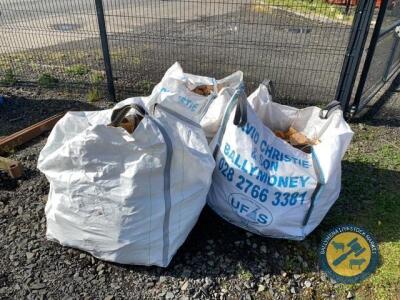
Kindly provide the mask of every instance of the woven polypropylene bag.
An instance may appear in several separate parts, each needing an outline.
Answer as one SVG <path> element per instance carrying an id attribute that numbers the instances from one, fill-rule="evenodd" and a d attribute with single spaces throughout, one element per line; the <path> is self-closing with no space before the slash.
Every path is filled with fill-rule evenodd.
<path id="1" fill-rule="evenodd" d="M 314 229 L 322 220 L 339 195 L 341 184 L 341 160 L 351 140 L 353 133 L 344 119 L 340 109 L 324 111 L 317 107 L 311 107 L 300 109 L 274 103 L 266 86 L 262 85 L 247 99 L 240 91 L 234 95 L 227 107 L 221 127 L 211 145 L 216 162 L 212 185 L 208 197 L 208 203 L 215 212 L 231 223 L 260 235 L 281 238 L 302 239 Z M 286 131 L 291 125 L 307 136 L 314 137 L 319 140 L 318 144 L 311 147 L 310 154 L 294 147 L 274 134 L 274 130 Z"/>
<path id="2" fill-rule="evenodd" d="M 142 113 L 125 106 L 117 110 L 107 110 L 95 112 L 69 112 L 56 124 L 39 156 L 38 167 L 46 176 L 50 183 L 50 191 L 45 211 L 47 222 L 47 237 L 64 245 L 81 249 L 101 259 L 126 264 L 167 266 L 177 250 L 185 240 L 197 220 L 206 200 L 206 196 L 211 183 L 211 177 L 215 164 L 202 129 L 197 124 L 159 104 L 151 115 L 141 108 Z M 108 126 L 115 116 L 120 116 L 123 110 L 128 111 L 127 118 L 141 114 L 142 119 L 132 134 L 120 127 Z M 140 103 L 143 99 L 139 98 L 130 102 Z"/>

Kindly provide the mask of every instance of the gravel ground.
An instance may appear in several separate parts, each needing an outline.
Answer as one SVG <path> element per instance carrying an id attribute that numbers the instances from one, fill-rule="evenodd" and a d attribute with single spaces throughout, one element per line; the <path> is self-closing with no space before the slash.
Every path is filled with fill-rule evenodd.
<path id="1" fill-rule="evenodd" d="M 96 103 L 96 106 L 83 101 L 59 99 L 62 93 L 56 92 L 46 91 L 46 95 L 40 96 L 40 89 L 36 89 L 36 91 L 29 91 L 29 96 L 35 96 L 34 100 L 25 96 L 28 90 L 20 89 L 18 94 L 11 98 L 6 96 L 4 105 L 0 107 L 0 136 L 8 135 L 61 112 L 64 112 L 70 110 L 86 110 L 88 111 L 106 107 L 110 104 L 104 102 Z M 0 95 L 2 94 L 0 90 Z"/>
<path id="2" fill-rule="evenodd" d="M 257 295 L 267 298 L 297 297 L 319 293 L 330 295 L 333 285 L 323 274 L 318 272 L 313 250 L 317 248 L 317 242 L 310 240 L 301 243 L 266 239 L 245 232 L 224 222 L 206 208 L 197 225 L 187 241 L 177 254 L 168 268 L 124 266 L 103 262 L 80 251 L 61 247 L 56 243 L 47 241 L 45 237 L 46 225 L 44 211 L 49 186 L 45 176 L 36 169 L 38 155 L 47 140 L 45 135 L 18 149 L 11 157 L 21 161 L 25 171 L 24 176 L 18 180 L 11 179 L 4 173 L 0 173 L 0 247 L 2 251 L 0 262 L 0 298 L 47 298 L 62 299 L 67 297 L 104 299 L 121 298 L 148 299 L 152 298 L 179 299 L 237 298 L 250 299 Z M 95 105 L 89 105 L 82 101 L 73 101 L 55 100 L 53 95 L 40 97 L 36 91 L 35 100 L 19 96 L 10 98 L 6 97 L 5 105 L 0 109 L 0 122 L 3 134 L 8 134 L 32 122 L 65 109 L 95 109 Z M 13 123 L 6 120 L 21 118 Z M 95 104 L 104 108 L 105 103 Z"/>
<path id="3" fill-rule="evenodd" d="M 315 249 L 317 244 L 307 241 L 299 243 L 271 240 L 252 235 L 223 222 L 206 208 L 196 227 L 185 244 L 179 251 L 168 268 L 123 266 L 100 261 L 81 251 L 65 248 L 53 242 L 46 241 L 45 235 L 46 225 L 44 211 L 49 186 L 45 177 L 36 168 L 38 154 L 46 142 L 46 138 L 42 137 L 35 140 L 29 145 L 12 156 L 23 163 L 25 171 L 24 177 L 19 180 L 11 180 L 4 174 L 0 174 L 0 231 L 2 255 L 0 262 L 0 298 L 30 299 L 45 298 L 64 299 L 68 297 L 95 299 L 127 298 L 132 299 L 149 299 L 153 298 L 178 299 L 214 299 L 237 298 L 250 299 L 257 295 L 268 298 L 300 298 L 300 295 L 313 295 L 322 288 L 328 297 L 331 293 L 332 283 L 321 273 L 317 272 L 316 262 L 308 254 L 309 249 Z"/>
<path id="4" fill-rule="evenodd" d="M 313 299 L 342 297 L 353 298 L 353 291 L 346 290 L 340 295 L 336 294 L 337 284 L 325 276 L 318 268 L 317 251 L 321 236 L 332 226 L 324 223 L 304 241 L 300 242 L 263 238 L 246 232 L 223 221 L 206 208 L 203 212 L 198 223 L 185 243 L 178 252 L 168 268 L 125 266 L 101 261 L 81 251 L 62 247 L 54 242 L 47 241 L 45 237 L 46 224 L 44 212 L 49 186 L 45 177 L 36 168 L 38 155 L 46 141 L 46 136 L 42 136 L 19 148 L 9 156 L 22 162 L 25 172 L 20 180 L 9 179 L 6 174 L 0 172 L 0 299 L 150 299 Z M 106 103 L 91 105 L 79 100 L 73 101 L 49 101 L 58 99 L 57 95 L 42 95 L 36 91 L 34 97 L 22 98 L 23 91 L 19 91 L 20 96 L 6 97 L 6 102 L 0 110 L 0 123 L 3 134 L 8 134 L 19 127 L 6 120 L 21 117 L 21 124 L 26 125 L 25 120 L 33 121 L 46 114 L 51 114 L 64 109 L 95 109 L 99 107 L 107 107 Z M 362 126 L 356 125 L 354 130 L 365 130 Z"/>

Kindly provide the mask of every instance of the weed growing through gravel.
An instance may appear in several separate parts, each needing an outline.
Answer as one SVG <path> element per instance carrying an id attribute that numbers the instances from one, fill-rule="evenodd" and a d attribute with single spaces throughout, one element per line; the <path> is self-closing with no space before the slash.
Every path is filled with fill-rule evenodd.
<path id="1" fill-rule="evenodd" d="M 17 81 L 16 77 L 13 70 L 10 68 L 5 71 L 4 77 L 1 81 L 0 83 L 3 85 L 9 86 L 13 86 Z"/>
<path id="2" fill-rule="evenodd" d="M 239 278 L 244 281 L 250 281 L 253 277 L 253 275 L 249 270 L 245 269 L 241 263 L 238 263 L 238 268 L 237 273 Z"/>
<path id="3" fill-rule="evenodd" d="M 59 81 L 58 79 L 48 73 L 44 73 L 42 74 L 41 74 L 38 80 L 38 82 L 39 86 L 43 87 L 48 88 L 54 87 Z"/>
<path id="4" fill-rule="evenodd" d="M 89 91 L 87 95 L 87 101 L 91 103 L 96 102 L 101 100 L 101 95 L 99 90 L 97 89 L 93 89 L 89 90 Z"/>
<path id="5" fill-rule="evenodd" d="M 97 71 L 95 71 L 91 73 L 90 79 L 92 86 L 92 87 L 89 91 L 86 97 L 88 102 L 91 102 L 89 103 L 100 101 L 102 97 L 101 94 L 100 88 L 101 84 L 104 80 L 104 77 L 102 73 Z"/>
<path id="6" fill-rule="evenodd" d="M 93 85 L 98 86 L 104 81 L 104 77 L 102 73 L 98 71 L 93 71 L 90 76 L 90 80 Z"/>
<path id="7" fill-rule="evenodd" d="M 154 83 L 152 81 L 148 80 L 145 79 L 145 80 L 138 81 L 136 84 L 136 86 L 138 90 L 141 94 L 145 94 L 146 95 L 151 93 L 152 88 L 154 85 Z"/>
<path id="8" fill-rule="evenodd" d="M 89 73 L 89 68 L 84 65 L 80 64 L 76 64 L 71 66 L 66 69 L 66 72 L 69 74 L 77 76 L 81 76 L 85 75 Z"/>
<path id="9" fill-rule="evenodd" d="M 139 57 L 133 57 L 132 59 L 132 63 L 135 65 L 140 65 L 141 61 Z"/>

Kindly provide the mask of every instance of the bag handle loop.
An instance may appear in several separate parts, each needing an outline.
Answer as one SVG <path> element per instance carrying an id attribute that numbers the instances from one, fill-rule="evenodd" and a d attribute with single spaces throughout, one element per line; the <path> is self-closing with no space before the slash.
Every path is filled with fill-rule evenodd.
<path id="1" fill-rule="evenodd" d="M 242 127 L 247 123 L 247 98 L 244 90 L 244 86 L 242 84 L 237 92 L 238 101 L 237 101 L 235 114 L 233 122 L 235 126 Z"/>
<path id="2" fill-rule="evenodd" d="M 272 80 L 266 79 L 261 83 L 261 84 L 267 87 L 267 89 L 271 96 L 272 100 L 274 100 L 276 95 L 276 91 L 275 86 Z"/>
<path id="3" fill-rule="evenodd" d="M 136 111 L 136 115 L 143 117 L 147 114 L 146 110 L 141 106 L 136 104 L 129 104 L 131 105 L 126 105 L 120 108 L 113 110 L 111 117 L 111 122 L 108 126 L 118 127 L 131 109 L 135 109 Z"/>
<path id="4" fill-rule="evenodd" d="M 333 100 L 325 106 L 325 108 L 320 111 L 319 116 L 322 119 L 328 119 L 329 117 L 332 113 L 333 112 L 339 109 L 341 110 L 341 103 L 336 100 Z"/>

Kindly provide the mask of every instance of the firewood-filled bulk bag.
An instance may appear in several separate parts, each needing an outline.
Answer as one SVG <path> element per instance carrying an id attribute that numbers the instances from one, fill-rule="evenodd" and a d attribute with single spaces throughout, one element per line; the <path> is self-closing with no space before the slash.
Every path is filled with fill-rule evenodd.
<path id="1" fill-rule="evenodd" d="M 69 112 L 56 124 L 39 156 L 38 167 L 46 176 L 50 183 L 50 190 L 45 210 L 47 222 L 47 238 L 66 246 L 82 249 L 101 259 L 123 264 L 152 265 L 166 267 L 195 224 L 204 205 L 211 182 L 211 177 L 215 164 L 203 131 L 198 124 L 164 107 L 160 104 L 150 113 L 141 106 L 132 103 L 132 105 L 98 112 Z M 137 98 L 134 102 L 143 104 L 143 99 Z"/>
<path id="2" fill-rule="evenodd" d="M 323 110 L 317 107 L 310 107 L 299 109 L 273 102 L 267 86 L 263 84 L 247 99 L 242 91 L 237 91 L 230 101 L 225 112 L 221 127 L 211 144 L 216 162 L 216 168 L 213 174 L 212 184 L 208 197 L 208 204 L 216 213 L 229 222 L 254 233 L 264 236 L 300 240 L 305 238 L 322 220 L 339 195 L 341 186 L 341 160 L 352 138 L 353 133 L 344 119 L 339 103 L 333 103 Z M 292 135 L 285 140 L 285 136 L 288 132 Z M 298 140 L 303 140 L 307 143 L 303 145 Z"/>
<path id="3" fill-rule="evenodd" d="M 200 124 L 204 131 L 208 140 L 213 138 L 219 127 L 227 104 L 234 93 L 243 83 L 243 73 L 238 71 L 224 78 L 219 80 L 209 77 L 201 76 L 185 73 L 179 63 L 175 63 L 167 71 L 160 82 L 154 88 L 150 96 L 146 98 L 146 104 L 147 108 L 153 107 L 157 103 L 162 103 L 167 107 L 183 115 Z M 125 105 L 130 103 L 130 98 L 119 103 L 118 107 Z"/>

